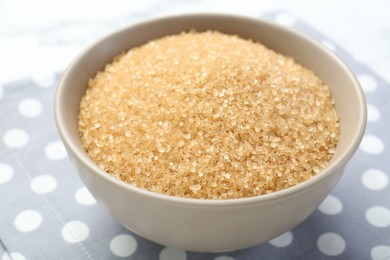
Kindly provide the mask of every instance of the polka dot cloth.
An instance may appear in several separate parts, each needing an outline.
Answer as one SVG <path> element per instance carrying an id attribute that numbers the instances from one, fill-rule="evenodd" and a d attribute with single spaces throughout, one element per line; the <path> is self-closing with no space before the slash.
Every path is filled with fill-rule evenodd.
<path id="1" fill-rule="evenodd" d="M 337 197 L 330 195 L 320 204 L 319 209 L 322 213 L 329 215 L 336 215 L 342 212 L 342 209 L 343 207 L 341 202 Z"/>
<path id="2" fill-rule="evenodd" d="M 33 178 L 30 185 L 32 191 L 38 194 L 44 194 L 52 192 L 56 188 L 57 184 L 57 182 L 55 178 L 51 175 L 45 175 L 47 174 L 43 175 L 39 175 L 39 176 Z"/>
<path id="3" fill-rule="evenodd" d="M 10 252 L 12 253 L 5 252 L 2 257 L 1 259 L 4 260 L 26 260 L 25 256 L 20 253 L 16 252 Z"/>
<path id="4" fill-rule="evenodd" d="M 332 192 L 325 199 L 311 216 L 298 226 L 267 242 L 249 249 L 223 253 L 195 253 L 156 244 L 132 233 L 120 225 L 98 205 L 94 197 L 81 182 L 74 167 L 67 158 L 67 154 L 54 126 L 52 102 L 58 75 L 38 73 L 28 79 L 0 85 L 0 113 L 2 120 L 0 127 L 0 210 L 1 214 L 0 237 L 0 260 L 53 259 L 141 259 L 176 260 L 206 259 L 219 260 L 262 259 L 344 259 L 370 259 L 377 260 L 390 259 L 390 170 L 387 153 L 390 142 L 390 123 L 386 114 L 390 98 L 390 86 L 366 67 L 355 62 L 353 58 L 335 43 L 308 26 L 295 16 L 285 12 L 273 12 L 263 16 L 284 26 L 296 28 L 319 40 L 319 42 L 338 55 L 353 69 L 367 97 L 368 123 L 365 136 L 356 154 L 346 168 L 344 176 Z M 50 250 L 36 250 L 36 248 L 47 248 L 47 241 L 50 241 Z M 260 230 L 264 227 L 252 227 Z"/>
<path id="5" fill-rule="evenodd" d="M 291 232 L 289 231 L 269 241 L 270 244 L 276 247 L 285 247 L 291 244 L 293 240 L 293 236 Z"/>
<path id="6" fill-rule="evenodd" d="M 75 199 L 79 204 L 87 206 L 88 205 L 92 205 L 96 203 L 96 201 L 92 195 L 91 194 L 86 187 L 81 187 L 83 188 L 78 189 L 75 194 Z"/>
<path id="7" fill-rule="evenodd" d="M 39 116 L 42 111 L 42 106 L 40 102 L 34 99 L 28 98 L 21 100 L 18 106 L 19 113 L 23 116 L 29 118 L 31 118 Z"/>
<path id="8" fill-rule="evenodd" d="M 9 129 L 11 130 L 7 130 L 3 135 L 3 140 L 5 145 L 10 148 L 14 148 L 15 149 L 24 147 L 29 141 L 29 136 L 25 130 L 19 129 Z"/>
<path id="9" fill-rule="evenodd" d="M 67 157 L 67 154 L 62 142 L 58 141 L 54 141 L 49 143 L 45 146 L 45 154 L 48 159 L 53 160 L 59 160 L 63 159 Z"/>
<path id="10" fill-rule="evenodd" d="M 137 241 L 133 236 L 126 234 L 122 234 L 113 238 L 110 243 L 110 249 L 113 254 L 120 257 L 128 257 L 130 256 L 136 251 L 137 247 Z"/>
<path id="11" fill-rule="evenodd" d="M 66 242 L 71 243 L 78 243 L 83 241 L 88 238 L 90 232 L 89 228 L 84 222 L 78 221 L 70 221 L 65 224 L 62 229 L 61 232 L 62 237 Z"/>
<path id="12" fill-rule="evenodd" d="M 2 99 L 4 94 L 3 86 L 1 84 L 0 86 L 0 99 Z"/>
<path id="13" fill-rule="evenodd" d="M 0 184 L 3 184 L 11 180 L 13 176 L 14 172 L 13 168 L 9 165 L 4 163 L 0 163 Z"/>
<path id="14" fill-rule="evenodd" d="M 187 255 L 185 251 L 180 249 L 170 248 L 167 247 L 167 248 L 162 249 L 159 255 L 159 260 L 183 260 L 187 259 Z"/>
<path id="15" fill-rule="evenodd" d="M 340 255 L 344 252 L 346 245 L 345 241 L 344 240 L 341 236 L 336 233 L 324 233 L 318 238 L 317 242 L 317 246 L 320 251 L 324 254 L 329 256 L 333 256 Z"/>
<path id="16" fill-rule="evenodd" d="M 27 210 L 20 212 L 16 217 L 14 223 L 15 229 L 21 232 L 30 232 L 36 230 L 41 225 L 42 221 L 42 217 L 40 213 L 38 211 L 34 210 Z"/>

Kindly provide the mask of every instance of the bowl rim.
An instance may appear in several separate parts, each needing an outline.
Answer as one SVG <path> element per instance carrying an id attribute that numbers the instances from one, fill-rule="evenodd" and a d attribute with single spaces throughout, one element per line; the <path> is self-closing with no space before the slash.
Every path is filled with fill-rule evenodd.
<path id="1" fill-rule="evenodd" d="M 345 63 L 333 52 L 317 41 L 299 31 L 263 19 L 240 15 L 216 13 L 187 13 L 185 14 L 171 15 L 150 19 L 140 22 L 135 23 L 110 33 L 96 41 L 85 49 L 71 62 L 62 75 L 57 87 L 54 99 L 54 114 L 57 130 L 68 152 L 73 154 L 73 157 L 85 166 L 90 171 L 111 184 L 139 195 L 172 203 L 203 206 L 240 206 L 261 203 L 266 203 L 287 197 L 304 191 L 319 184 L 333 174 L 343 168 L 356 151 L 364 134 L 366 123 L 367 114 L 365 96 L 361 87 L 355 76 Z M 213 18 L 233 20 L 244 20 L 256 23 L 260 26 L 266 26 L 289 33 L 301 38 L 320 49 L 338 63 L 339 65 L 351 80 L 354 86 L 358 99 L 359 119 L 358 126 L 350 142 L 343 152 L 324 169 L 319 173 L 307 180 L 285 189 L 266 194 L 251 197 L 227 199 L 201 199 L 180 197 L 158 193 L 134 186 L 119 179 L 105 172 L 96 164 L 92 160 L 83 149 L 79 149 L 69 133 L 65 131 L 66 127 L 66 120 L 61 109 L 63 100 L 62 97 L 66 91 L 67 79 L 72 76 L 72 68 L 90 51 L 110 38 L 116 35 L 121 34 L 136 27 L 154 24 L 166 20 L 179 20 L 188 18 L 197 19 Z"/>

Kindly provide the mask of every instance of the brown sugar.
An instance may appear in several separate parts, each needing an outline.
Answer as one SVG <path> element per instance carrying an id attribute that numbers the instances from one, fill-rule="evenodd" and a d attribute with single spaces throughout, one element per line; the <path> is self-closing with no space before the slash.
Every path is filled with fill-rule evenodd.
<path id="1" fill-rule="evenodd" d="M 192 198 L 213 199 L 241 198 L 266 194 L 293 186 L 314 176 L 326 166 L 334 154 L 339 135 L 339 120 L 329 88 L 311 71 L 260 44 L 234 36 L 210 31 L 200 33 L 192 32 L 169 36 L 155 40 L 117 56 L 105 69 L 89 81 L 87 90 L 80 104 L 79 121 L 79 130 L 82 142 L 89 156 L 106 172 L 137 187 L 168 195 Z"/>

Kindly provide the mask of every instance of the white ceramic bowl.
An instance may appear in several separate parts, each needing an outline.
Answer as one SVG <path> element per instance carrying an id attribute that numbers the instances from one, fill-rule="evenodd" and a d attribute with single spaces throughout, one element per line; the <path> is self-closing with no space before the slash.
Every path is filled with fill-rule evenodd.
<path id="1" fill-rule="evenodd" d="M 358 83 L 348 68 L 330 51 L 320 44 L 297 32 L 265 21 L 242 17 L 226 15 L 203 14 L 205 15 L 186 15 L 163 18 L 134 25 L 114 33 L 97 42 L 81 54 L 64 73 L 58 87 L 55 99 L 55 114 L 57 127 L 70 158 L 77 168 L 81 179 L 99 203 L 104 208 L 120 223 L 133 232 L 143 237 L 166 246 L 181 248 L 192 251 L 201 251 L 214 252 L 240 249 L 256 245 L 271 239 L 296 226 L 312 213 L 329 193 L 341 177 L 344 167 L 358 147 L 364 132 L 366 121 L 366 106 L 364 96 Z M 276 51 L 292 57 L 298 62 L 315 72 L 330 88 L 336 103 L 336 108 L 340 117 L 340 139 L 334 157 L 327 168 L 313 178 L 288 189 L 261 196 L 241 199 L 213 200 L 188 199 L 158 194 L 132 186 L 119 180 L 104 172 L 89 158 L 82 145 L 77 128 L 79 103 L 86 89 L 88 79 L 92 77 L 122 51 L 166 35 L 178 33 L 190 29 L 196 29 L 197 31 L 214 30 L 256 40 Z"/>

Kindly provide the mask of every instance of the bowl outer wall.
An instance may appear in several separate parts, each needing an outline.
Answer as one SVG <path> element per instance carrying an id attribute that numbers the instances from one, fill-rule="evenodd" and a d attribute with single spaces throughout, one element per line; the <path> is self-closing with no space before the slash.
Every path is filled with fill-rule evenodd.
<path id="1" fill-rule="evenodd" d="M 364 97 L 355 78 L 345 65 L 330 51 L 304 36 L 287 29 L 264 21 L 228 15 L 185 15 L 147 22 L 133 26 L 112 34 L 93 45 L 78 57 L 69 67 L 64 74 L 57 90 L 55 102 L 55 116 L 58 130 L 70 157 L 79 171 L 80 177 L 99 203 L 123 225 L 137 234 L 163 245 L 182 248 L 192 251 L 200 251 L 217 252 L 245 248 L 268 240 L 290 229 L 302 221 L 315 210 L 341 177 L 343 168 L 358 147 L 364 131 L 366 114 Z M 320 174 L 305 182 L 288 189 L 271 194 L 252 198 L 219 201 L 186 199 L 157 194 L 132 187 L 103 172 L 89 159 L 82 146 L 77 129 L 77 118 L 80 100 L 85 91 L 88 79 L 92 77 L 122 51 L 168 34 L 173 34 L 190 29 L 201 31 L 211 29 L 259 41 L 278 52 L 293 57 L 298 62 L 311 69 L 328 84 L 331 89 L 341 121 L 341 137 L 336 154 L 329 167 Z"/>

